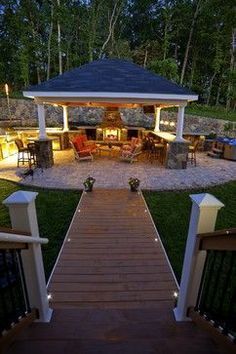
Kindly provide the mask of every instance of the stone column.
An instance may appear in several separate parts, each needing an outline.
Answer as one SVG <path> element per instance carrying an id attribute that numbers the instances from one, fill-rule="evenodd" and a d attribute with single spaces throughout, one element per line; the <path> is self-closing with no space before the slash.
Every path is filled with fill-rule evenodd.
<path id="1" fill-rule="evenodd" d="M 197 238 L 197 234 L 210 232 L 214 232 L 218 211 L 225 205 L 212 195 L 203 193 L 201 194 L 190 195 L 192 202 L 192 207 L 189 226 L 188 235 L 185 252 L 182 274 L 177 306 L 174 310 L 175 319 L 178 321 L 183 321 L 190 320 L 187 316 L 187 311 L 189 307 L 195 307 L 200 285 L 205 262 L 206 256 L 206 251 L 199 250 L 199 238 Z"/>
<path id="2" fill-rule="evenodd" d="M 69 128 L 68 123 L 68 108 L 67 106 L 63 106 L 63 130 L 64 132 L 68 132 Z"/>
<path id="3" fill-rule="evenodd" d="M 39 312 L 39 322 L 50 322 L 52 311 L 49 307 L 49 302 L 46 285 L 42 255 L 40 244 L 32 243 L 34 244 L 28 244 L 28 249 L 22 251 L 22 260 L 26 284 L 31 308 L 37 308 Z M 30 233 L 34 238 L 39 238 L 39 232 L 35 204 L 35 200 L 38 194 L 37 192 L 17 191 L 12 194 L 2 202 L 9 208 L 12 228 L 21 231 Z"/>
<path id="4" fill-rule="evenodd" d="M 38 113 L 39 129 L 39 140 L 42 140 L 47 139 L 46 127 L 45 118 L 45 114 L 44 105 L 42 104 L 37 104 Z"/>
<path id="5" fill-rule="evenodd" d="M 169 142 L 167 145 L 166 160 L 166 168 L 173 169 L 185 169 L 187 166 L 188 150 L 189 142 L 187 141 L 179 141 L 173 140 L 175 141 Z"/>
<path id="6" fill-rule="evenodd" d="M 37 162 L 37 167 L 42 168 L 49 168 L 53 166 L 54 164 L 53 154 L 52 147 L 52 140 L 50 139 L 46 139 L 44 140 L 37 140 L 33 143 L 35 143 L 36 156 Z"/>
<path id="7" fill-rule="evenodd" d="M 160 130 L 160 114 L 161 108 L 159 107 L 155 107 L 155 125 L 154 132 L 159 132 Z"/>
<path id="8" fill-rule="evenodd" d="M 175 141 L 179 142 L 183 141 L 183 135 L 184 117 L 184 113 L 186 104 L 184 104 L 178 107 L 178 109 L 177 127 L 176 128 L 176 136 Z"/>

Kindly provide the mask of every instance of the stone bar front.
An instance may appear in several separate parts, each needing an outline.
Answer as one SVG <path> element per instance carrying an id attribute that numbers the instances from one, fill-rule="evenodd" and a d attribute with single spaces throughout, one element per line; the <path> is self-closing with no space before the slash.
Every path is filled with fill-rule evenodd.
<path id="1" fill-rule="evenodd" d="M 190 142 L 185 141 L 179 142 L 177 141 L 173 141 L 168 143 L 166 155 L 166 168 L 173 169 L 185 169 L 187 166 L 188 151 L 188 147 Z"/>
<path id="2" fill-rule="evenodd" d="M 42 140 L 36 140 L 34 141 L 35 145 L 36 155 L 37 163 L 37 167 L 42 168 L 49 168 L 53 166 L 54 164 L 52 146 L 52 140 L 50 139 L 46 139 Z"/>
<path id="3" fill-rule="evenodd" d="M 185 169 L 187 166 L 188 151 L 188 147 L 190 143 L 189 141 L 183 139 L 182 141 L 176 141 L 176 137 L 174 134 L 162 132 L 157 132 L 159 133 L 154 132 L 154 134 L 165 141 L 167 146 L 166 151 L 165 167 L 171 169 Z"/>

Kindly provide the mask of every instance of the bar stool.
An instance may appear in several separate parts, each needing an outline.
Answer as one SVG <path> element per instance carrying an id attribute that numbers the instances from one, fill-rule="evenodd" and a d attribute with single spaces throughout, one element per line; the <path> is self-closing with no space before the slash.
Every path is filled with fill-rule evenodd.
<path id="1" fill-rule="evenodd" d="M 25 163 L 29 163 L 29 152 L 28 148 L 24 147 L 23 141 L 20 139 L 15 139 L 15 143 L 17 147 L 18 151 L 17 167 L 19 167 L 19 165 L 21 162 L 24 166 Z"/>
<path id="2" fill-rule="evenodd" d="M 155 143 L 154 146 L 155 152 L 155 156 L 160 162 L 162 165 L 164 162 L 164 153 L 165 145 L 161 143 Z"/>
<path id="3" fill-rule="evenodd" d="M 34 143 L 29 143 L 27 144 L 28 152 L 28 160 L 29 166 L 31 169 L 31 166 L 37 166 L 37 161 L 36 148 Z"/>
<path id="4" fill-rule="evenodd" d="M 149 140 L 147 144 L 147 156 L 148 160 L 152 163 L 155 158 L 155 148 L 153 139 L 149 139 Z"/>
<path id="5" fill-rule="evenodd" d="M 188 160 L 190 160 L 190 163 L 195 165 L 196 168 L 196 154 L 199 143 L 198 139 L 197 141 L 195 141 L 194 145 L 190 145 L 188 149 Z"/>

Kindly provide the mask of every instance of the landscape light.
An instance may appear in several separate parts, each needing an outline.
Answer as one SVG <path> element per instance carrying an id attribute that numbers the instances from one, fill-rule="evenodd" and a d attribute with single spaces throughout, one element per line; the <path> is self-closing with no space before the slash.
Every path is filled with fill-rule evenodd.
<path id="1" fill-rule="evenodd" d="M 8 112 L 10 123 L 11 121 L 11 115 L 10 108 L 9 93 L 9 87 L 7 83 L 5 85 L 5 90 L 7 101 Z"/>
<path id="2" fill-rule="evenodd" d="M 7 82 L 5 85 L 5 90 L 7 97 L 9 94 L 9 88 Z"/>

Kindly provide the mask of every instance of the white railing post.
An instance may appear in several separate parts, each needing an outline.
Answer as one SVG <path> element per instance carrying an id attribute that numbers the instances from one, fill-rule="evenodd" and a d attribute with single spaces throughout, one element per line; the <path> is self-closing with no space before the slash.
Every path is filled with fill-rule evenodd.
<path id="1" fill-rule="evenodd" d="M 32 243 L 34 244 L 29 244 L 29 248 L 26 250 L 22 250 L 22 260 L 30 305 L 31 308 L 37 308 L 39 311 L 39 321 L 44 322 L 50 322 L 52 311 L 49 307 L 48 297 L 46 285 L 44 269 L 40 244 Z M 25 191 L 17 191 L 12 194 L 2 202 L 9 208 L 12 228 L 19 231 L 28 232 L 34 237 L 40 238 L 39 234 L 36 210 L 35 205 L 35 200 L 38 193 Z"/>
<path id="2" fill-rule="evenodd" d="M 196 236 L 200 233 L 210 232 L 214 231 L 218 211 L 225 205 L 213 196 L 207 193 L 200 194 L 190 195 L 192 202 L 192 207 L 190 219 L 189 228 L 186 246 L 182 273 L 177 305 L 177 306 L 174 310 L 175 319 L 178 321 L 185 321 L 190 320 L 187 316 L 187 311 L 189 307 L 194 307 L 196 303 L 206 256 L 206 251 L 199 251 L 199 241 Z"/>

